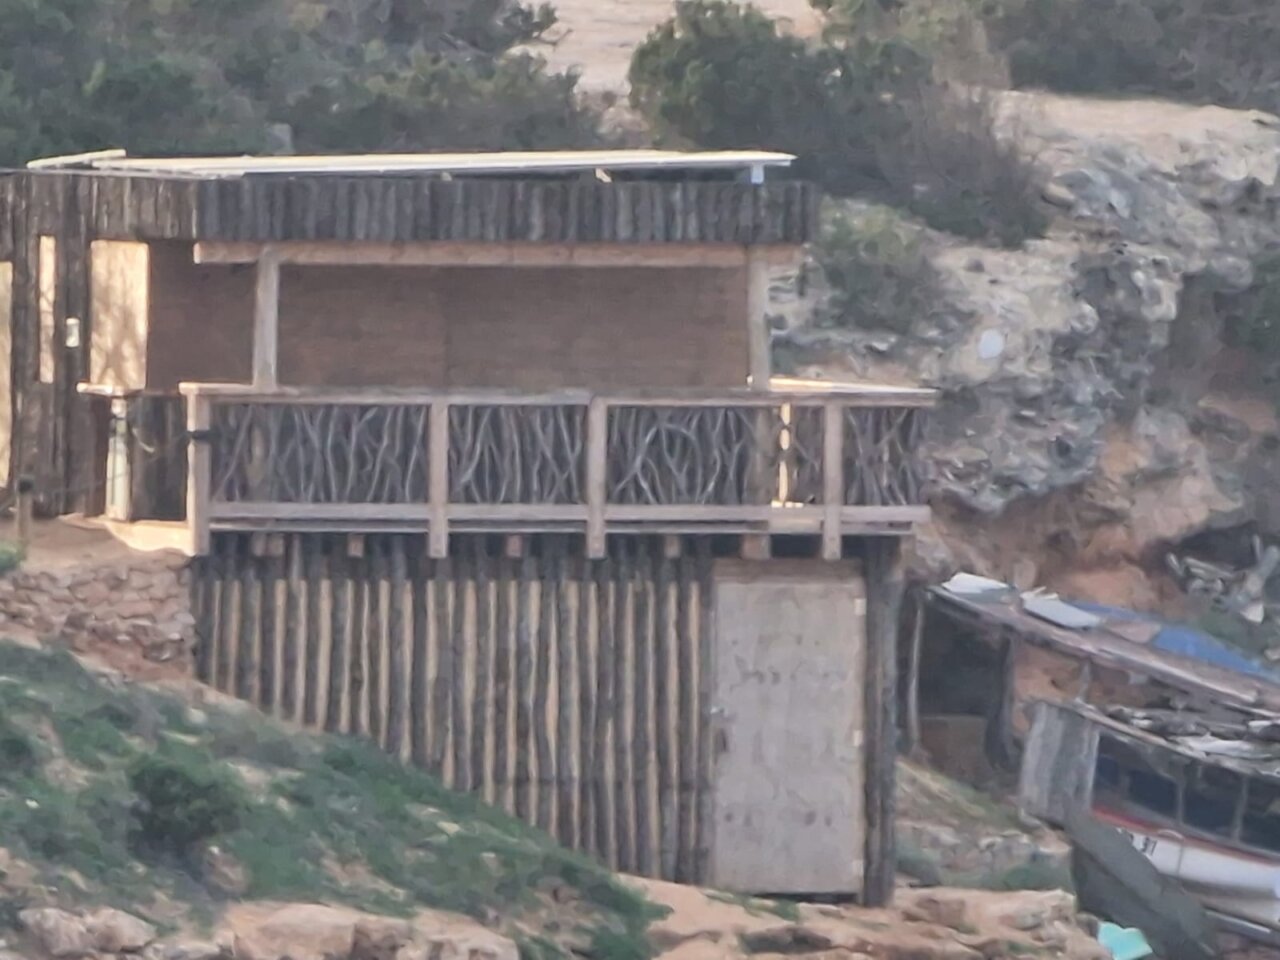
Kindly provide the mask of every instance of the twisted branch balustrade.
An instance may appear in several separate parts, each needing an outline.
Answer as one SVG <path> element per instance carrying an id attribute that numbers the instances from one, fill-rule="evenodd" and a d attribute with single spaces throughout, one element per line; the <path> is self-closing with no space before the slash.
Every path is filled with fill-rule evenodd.
<path id="1" fill-rule="evenodd" d="M 827 410 L 840 417 L 843 506 L 893 507 L 922 505 L 924 492 L 915 454 L 922 428 L 919 409 L 841 404 L 838 398 L 802 398 L 670 401 L 606 400 L 603 487 L 588 491 L 589 422 L 587 399 L 508 402 L 423 395 L 388 403 L 219 397 L 211 402 L 211 498 L 214 502 L 316 505 L 425 505 L 430 497 L 432 406 L 447 404 L 447 503 L 469 505 L 680 507 L 758 507 L 778 503 L 817 505 L 823 503 Z"/>
<path id="2" fill-rule="evenodd" d="M 449 408 L 449 468 L 450 502 L 470 504 L 577 504 L 585 502 L 584 491 L 586 408 L 580 405 L 531 406 L 463 405 Z"/>
<path id="3" fill-rule="evenodd" d="M 427 495 L 427 406 L 407 404 L 339 404 L 215 403 L 212 415 L 212 498 L 225 502 L 273 502 L 319 504 L 405 504 L 425 502 Z"/>
<path id="4" fill-rule="evenodd" d="M 845 410 L 844 473 L 846 490 L 845 504 L 860 506 L 904 506 L 924 503 L 923 483 L 916 456 L 922 429 L 920 410 L 908 408 L 851 408 Z"/>
<path id="5" fill-rule="evenodd" d="M 635 505 L 768 505 L 777 495 L 783 424 L 778 407 L 735 407 L 621 406 L 611 409 L 608 426 L 607 503 Z"/>

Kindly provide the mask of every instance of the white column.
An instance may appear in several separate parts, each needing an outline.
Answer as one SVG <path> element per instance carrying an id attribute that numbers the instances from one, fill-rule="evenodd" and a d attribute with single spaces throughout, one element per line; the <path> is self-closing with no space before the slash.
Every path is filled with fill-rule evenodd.
<path id="1" fill-rule="evenodd" d="M 253 385 L 260 389 L 274 389 L 278 384 L 278 325 L 280 282 L 280 261 L 278 250 L 267 245 L 256 262 L 256 282 L 253 343 Z"/>
<path id="2" fill-rule="evenodd" d="M 752 389 L 759 391 L 769 391 L 772 371 L 770 333 L 768 322 L 769 269 L 768 260 L 763 251 L 756 247 L 750 247 L 747 253 L 747 277 L 748 283 L 747 310 L 749 356 L 749 367 Z"/>

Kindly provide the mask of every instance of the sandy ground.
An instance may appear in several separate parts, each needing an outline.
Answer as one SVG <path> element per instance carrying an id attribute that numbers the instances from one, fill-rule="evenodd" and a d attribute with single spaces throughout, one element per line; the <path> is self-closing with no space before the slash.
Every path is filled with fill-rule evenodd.
<path id="1" fill-rule="evenodd" d="M 581 71 L 583 90 L 625 92 L 631 52 L 654 27 L 671 16 L 674 10 L 673 0 L 552 0 L 560 21 L 552 36 L 560 41 L 553 47 L 539 49 L 553 68 L 560 70 L 575 68 Z M 812 35 L 819 28 L 819 19 L 806 0 L 756 0 L 756 5 L 769 14 L 785 21 L 789 29 L 802 35 Z"/>
<path id="2" fill-rule="evenodd" d="M 169 550 L 181 551 L 187 542 L 182 524 L 173 523 L 111 524 L 96 518 L 89 520 L 75 515 L 51 520 L 37 521 L 33 524 L 31 542 L 27 545 L 24 569 L 50 571 L 92 564 L 108 565 L 126 561 L 138 551 Z M 16 542 L 17 537 L 12 518 L 0 518 L 0 542 Z"/>

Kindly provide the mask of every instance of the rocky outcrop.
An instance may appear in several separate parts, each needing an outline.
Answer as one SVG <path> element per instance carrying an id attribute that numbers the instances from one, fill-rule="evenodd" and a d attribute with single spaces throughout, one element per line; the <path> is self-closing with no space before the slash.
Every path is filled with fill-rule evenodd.
<path id="1" fill-rule="evenodd" d="M 668 914 L 654 923 L 649 933 L 663 960 L 742 960 L 749 958 L 798 957 L 812 960 L 995 960 L 1032 955 L 1051 955 L 1070 960 L 1103 960 L 1109 955 L 1094 938 L 1089 920 L 1077 915 L 1074 898 L 1065 892 L 1002 892 L 946 890 L 900 890 L 894 909 L 881 910 L 803 905 L 786 910 L 767 901 L 738 900 L 692 888 L 651 881 L 637 881 L 651 900 L 668 908 Z"/>
<path id="2" fill-rule="evenodd" d="M 925 230 L 925 244 L 938 275 L 939 303 L 905 333 L 824 329 L 820 323 L 794 325 L 781 336 L 799 373 L 925 382 L 943 393 L 926 448 L 940 520 L 919 565 L 935 575 L 958 566 L 1009 578 L 1016 557 L 1034 557 L 1042 583 L 1090 569 L 1149 564 L 1151 552 L 1196 533 L 1257 520 L 1266 532 L 1280 533 L 1280 512 L 1271 479 L 1279 462 L 1275 405 L 1262 383 L 1269 372 L 1257 357 L 1227 346 L 1219 313 L 1222 300 L 1251 286 L 1255 264 L 1280 245 L 1280 120 L 1265 114 L 1151 101 L 1094 101 L 1041 94 L 1007 93 L 1001 98 L 1001 130 L 1044 169 L 1046 203 L 1055 213 L 1050 235 L 1016 250 L 992 249 Z M 780 307 L 780 326 L 805 311 Z"/>
<path id="3" fill-rule="evenodd" d="M 157 932 L 151 924 L 120 910 L 107 908 L 83 916 L 52 907 L 21 910 L 18 920 L 40 952 L 52 958 L 78 958 L 91 956 L 132 954 L 139 953 L 155 941 Z"/>
<path id="4" fill-rule="evenodd" d="M 254 903 L 231 908 L 225 918 L 233 943 L 233 960 L 420 960 L 434 960 L 447 957 L 459 960 L 520 960 L 515 942 L 464 917 L 429 911 L 407 921 L 365 914 L 349 909 L 317 905 L 294 904 L 269 911 Z"/>
<path id="5" fill-rule="evenodd" d="M 18 919 L 29 941 L 26 955 L 67 960 L 139 957 L 143 960 L 382 960 L 519 960 L 516 943 L 466 917 L 440 912 L 424 912 L 411 919 L 398 919 L 368 914 L 345 908 L 313 904 L 238 903 L 228 908 L 221 931 L 210 942 L 187 940 L 158 941 L 156 928 L 133 915 L 111 908 L 83 914 L 51 907 L 23 910 Z"/>

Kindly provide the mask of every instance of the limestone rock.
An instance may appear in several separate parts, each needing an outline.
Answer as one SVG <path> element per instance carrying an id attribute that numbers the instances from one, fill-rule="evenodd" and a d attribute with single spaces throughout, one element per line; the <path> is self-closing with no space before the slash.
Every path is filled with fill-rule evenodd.
<path id="1" fill-rule="evenodd" d="M 281 908 L 247 929 L 236 929 L 234 952 L 236 960 L 330 960 L 348 958 L 352 951 L 355 927 L 362 915 L 354 911 L 326 906 L 297 904 Z"/>
<path id="2" fill-rule="evenodd" d="M 228 897 L 237 898 L 244 895 L 249 885 L 248 871 L 234 856 L 217 846 L 210 846 L 203 851 L 201 858 L 201 867 L 204 879 L 212 887 Z"/>
<path id="3" fill-rule="evenodd" d="M 455 957 L 459 960 L 519 960 L 519 950 L 514 941 L 493 931 L 466 917 L 435 911 L 423 911 L 413 919 L 413 944 L 398 955 L 399 960 L 422 960 L 421 947 L 425 947 L 426 960 Z"/>
<path id="4" fill-rule="evenodd" d="M 409 921 L 370 915 L 343 908 L 301 904 L 286 906 L 263 916 L 260 908 L 240 904 L 228 910 L 227 919 L 234 937 L 234 960 L 358 960 L 520 960 L 516 943 L 466 917 L 440 912 L 425 912 Z"/>
<path id="5" fill-rule="evenodd" d="M 940 278 L 942 301 L 906 333 L 823 329 L 792 303 L 781 342 L 796 373 L 922 383 L 939 388 L 942 402 L 928 424 L 924 453 L 937 507 L 958 507 L 956 522 L 938 524 L 915 554 L 925 574 L 942 575 L 962 566 L 1009 579 L 1016 559 L 1065 553 L 1111 565 L 1147 556 L 1151 548 L 1200 532 L 1258 520 L 1264 533 L 1280 533 L 1280 496 L 1271 480 L 1280 464 L 1275 407 L 1261 386 L 1274 372 L 1228 345 L 1218 302 L 1252 284 L 1254 263 L 1280 246 L 1280 223 L 1272 213 L 1280 198 L 1280 119 L 1256 112 L 1151 101 L 1098 100 L 1015 91 L 999 95 L 999 132 L 1042 168 L 1055 218 L 1047 237 L 1015 250 L 991 250 L 956 237 L 924 230 L 929 257 Z M 809 293 L 810 316 L 821 317 L 821 284 Z M 850 216 L 865 214 L 866 205 L 850 204 Z M 1009 517 L 1007 532 L 992 520 Z M 1001 535 L 1020 547 L 1006 550 Z"/>
<path id="6" fill-rule="evenodd" d="M 36 908 L 20 911 L 19 922 L 44 952 L 54 958 L 73 958 L 86 956 L 95 950 L 95 941 L 86 924 L 82 919 L 62 910 L 54 908 Z"/>
<path id="7" fill-rule="evenodd" d="M 903 906 L 903 915 L 906 919 L 919 921 L 949 928 L 953 930 L 963 930 L 969 928 L 967 904 L 961 895 L 935 895 L 931 894 L 918 896 Z"/>
<path id="8" fill-rule="evenodd" d="M 213 942 L 203 941 L 181 941 L 173 943 L 159 945 L 159 949 L 155 951 L 158 960 L 231 960 L 232 954 L 222 945 Z"/>
<path id="9" fill-rule="evenodd" d="M 84 923 L 96 949 L 100 952 L 114 954 L 139 952 L 156 938 L 156 930 L 151 924 L 120 910 L 105 908 L 86 916 Z"/>

